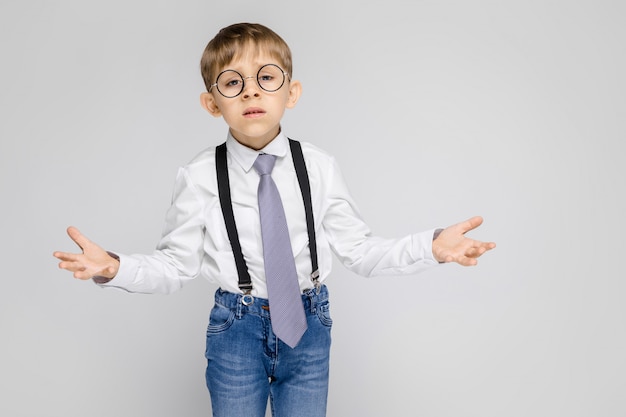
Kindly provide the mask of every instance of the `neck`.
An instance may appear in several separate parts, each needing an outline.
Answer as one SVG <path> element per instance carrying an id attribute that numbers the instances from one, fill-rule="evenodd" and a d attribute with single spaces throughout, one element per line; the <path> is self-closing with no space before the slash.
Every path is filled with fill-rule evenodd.
<path id="1" fill-rule="evenodd" d="M 257 137 L 253 137 L 239 134 L 234 132 L 230 129 L 230 133 L 236 141 L 247 147 L 257 151 L 262 149 L 275 139 L 281 131 L 280 126 L 275 133 L 273 132 L 269 134 Z"/>

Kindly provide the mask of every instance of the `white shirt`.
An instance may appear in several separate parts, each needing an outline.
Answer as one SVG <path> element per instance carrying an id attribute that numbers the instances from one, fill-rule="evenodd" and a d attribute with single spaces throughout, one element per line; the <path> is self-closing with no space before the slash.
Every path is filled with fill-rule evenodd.
<path id="1" fill-rule="evenodd" d="M 201 152 L 187 165 L 179 169 L 172 198 L 172 204 L 167 213 L 163 235 L 152 255 L 120 255 L 120 269 L 115 278 L 101 285 L 139 293 L 167 293 L 180 289 L 185 282 L 200 276 L 218 284 L 225 291 L 240 293 L 236 265 L 221 210 L 216 179 L 215 148 L 211 147 Z M 318 252 L 320 282 L 324 282 L 330 274 L 332 265 L 332 252 L 349 269 L 363 276 L 392 275 L 414 273 L 438 264 L 432 253 L 433 230 L 393 239 L 372 236 L 370 230 L 361 218 L 334 158 L 311 144 L 301 142 L 310 182 Z M 271 176 L 279 188 L 286 215 L 301 290 L 312 288 L 310 256 L 304 206 L 287 138 L 282 132 L 260 152 L 239 144 L 230 134 L 227 139 L 227 156 L 233 211 L 243 253 L 252 280 L 253 296 L 267 298 L 257 194 L 259 176 L 252 167 L 257 155 L 262 152 L 278 156 Z"/>

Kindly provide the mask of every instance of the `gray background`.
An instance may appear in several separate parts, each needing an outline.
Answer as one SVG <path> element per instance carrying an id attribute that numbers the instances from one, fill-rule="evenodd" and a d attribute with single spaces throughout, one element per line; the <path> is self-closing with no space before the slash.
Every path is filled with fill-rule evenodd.
<path id="1" fill-rule="evenodd" d="M 227 125 L 203 112 L 197 99 L 203 87 L 197 64 L 204 46 L 219 28 L 238 21 L 260 22 L 274 28 L 292 46 L 296 78 L 303 82 L 304 94 L 298 106 L 286 114 L 283 126 L 290 137 L 313 142 L 336 155 L 365 218 L 377 234 L 392 236 L 447 225 L 480 213 L 486 223 L 471 236 L 499 243 L 476 269 L 449 265 L 415 276 L 363 279 L 338 266 L 329 282 L 335 319 L 329 416 L 626 416 L 624 275 L 620 266 L 625 247 L 623 139 L 626 104 L 625 3 L 617 1 L 318 1 L 214 2 L 194 0 L 32 1 L 3 0 L 0 6 L 0 109 L 3 269 L 0 309 L 0 416 L 207 416 L 211 407 L 204 383 L 204 332 L 215 286 L 199 279 L 172 296 L 131 295 L 101 290 L 91 283 L 77 282 L 56 267 L 53 250 L 75 250 L 64 229 L 73 224 L 106 248 L 126 253 L 151 253 L 159 237 L 177 169 L 203 148 L 222 142 Z"/>

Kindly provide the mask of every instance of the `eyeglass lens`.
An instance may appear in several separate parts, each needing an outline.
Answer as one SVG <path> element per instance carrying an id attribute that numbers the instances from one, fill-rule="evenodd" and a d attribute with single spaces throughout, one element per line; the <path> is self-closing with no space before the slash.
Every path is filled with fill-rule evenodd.
<path id="1" fill-rule="evenodd" d="M 284 83 L 285 75 L 281 68 L 274 64 L 267 64 L 260 68 L 256 77 L 259 87 L 268 92 L 274 92 L 281 88 Z M 243 91 L 244 85 L 244 78 L 237 71 L 231 70 L 225 70 L 217 77 L 216 85 L 219 92 L 224 96 L 230 98 L 237 96 Z M 254 77 L 245 77 L 249 79 Z"/>

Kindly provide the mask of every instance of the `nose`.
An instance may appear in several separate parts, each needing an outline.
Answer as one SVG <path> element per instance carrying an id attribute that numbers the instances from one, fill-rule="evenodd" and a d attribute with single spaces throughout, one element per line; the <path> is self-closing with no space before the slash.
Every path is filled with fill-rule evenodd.
<path id="1" fill-rule="evenodd" d="M 243 90 L 242 94 L 243 98 L 248 98 L 252 96 L 259 97 L 260 94 L 259 87 L 256 81 L 256 77 L 248 76 L 249 77 L 244 77 Z"/>

